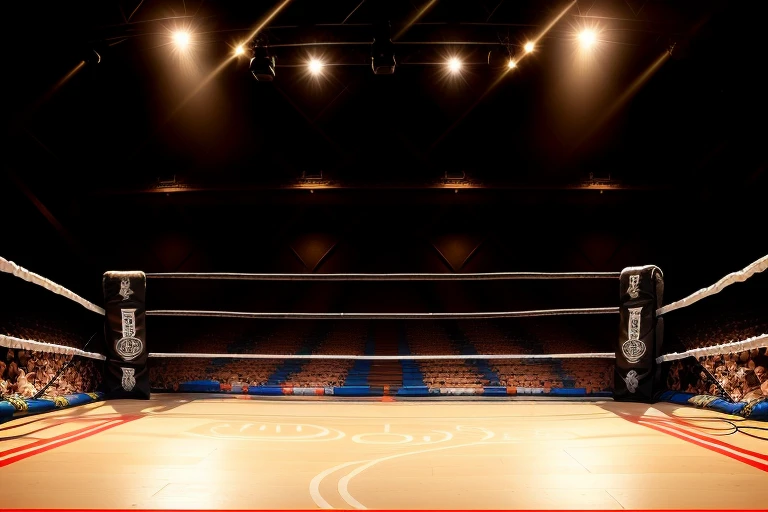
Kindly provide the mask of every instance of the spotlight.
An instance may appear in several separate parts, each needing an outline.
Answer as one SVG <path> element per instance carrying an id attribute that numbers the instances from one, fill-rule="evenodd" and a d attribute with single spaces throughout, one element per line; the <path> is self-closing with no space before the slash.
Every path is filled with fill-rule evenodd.
<path id="1" fill-rule="evenodd" d="M 454 57 L 449 60 L 448 65 L 449 70 L 453 73 L 458 73 L 461 69 L 462 65 L 460 60 L 458 58 Z"/>
<path id="2" fill-rule="evenodd" d="M 173 39 L 175 43 L 180 50 L 185 50 L 189 46 L 191 38 L 189 32 L 185 31 L 177 31 L 173 33 Z"/>
<path id="3" fill-rule="evenodd" d="M 578 39 L 580 43 L 583 48 L 587 49 L 591 47 L 595 44 L 596 40 L 596 35 L 594 31 L 590 29 L 586 29 L 581 31 L 578 35 Z"/>
<path id="4" fill-rule="evenodd" d="M 524 49 L 526 53 L 530 53 L 533 52 L 534 48 L 534 43 L 530 41 L 524 45 Z"/>
<path id="5" fill-rule="evenodd" d="M 321 72 L 324 65 L 320 60 L 316 59 L 312 58 L 308 64 L 308 66 L 309 70 L 312 74 L 317 75 Z"/>
<path id="6" fill-rule="evenodd" d="M 273 81 L 275 77 L 275 64 L 276 60 L 275 56 L 269 54 L 268 48 L 264 46 L 254 46 L 254 55 L 249 64 L 249 70 L 257 81 Z"/>
<path id="7" fill-rule="evenodd" d="M 375 40 L 372 49 L 372 69 L 375 75 L 386 74 L 394 74 L 396 63 L 394 51 L 394 45 L 390 42 L 376 43 Z"/>
<path id="8" fill-rule="evenodd" d="M 396 63 L 393 43 L 390 36 L 390 24 L 387 22 L 379 24 L 375 27 L 373 42 L 371 50 L 372 68 L 374 74 L 394 74 Z"/>
<path id="9" fill-rule="evenodd" d="M 243 45 L 239 45 L 235 48 L 234 52 L 236 56 L 241 56 L 245 54 L 245 49 Z"/>
<path id="10" fill-rule="evenodd" d="M 507 64 L 508 69 L 514 69 L 517 65 L 516 61 L 514 59 L 510 58 Z"/>
<path id="11" fill-rule="evenodd" d="M 95 65 L 101 63 L 101 56 L 99 52 L 95 49 L 91 48 L 87 48 L 81 51 L 81 55 L 82 61 L 87 65 Z"/>

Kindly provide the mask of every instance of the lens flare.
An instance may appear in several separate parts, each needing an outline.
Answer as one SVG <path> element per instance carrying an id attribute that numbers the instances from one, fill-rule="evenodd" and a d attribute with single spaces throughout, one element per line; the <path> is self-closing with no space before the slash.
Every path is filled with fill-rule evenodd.
<path id="1" fill-rule="evenodd" d="M 180 50 L 184 50 L 188 48 L 190 43 L 191 39 L 189 32 L 185 31 L 177 31 L 173 33 L 173 39 L 175 43 Z"/>
<path id="2" fill-rule="evenodd" d="M 309 69 L 310 72 L 315 75 L 320 74 L 324 65 L 324 63 L 317 59 L 311 59 L 308 65 Z"/>
<path id="3" fill-rule="evenodd" d="M 592 47 L 596 43 L 597 39 L 596 33 L 590 29 L 585 29 L 580 32 L 578 37 L 579 42 L 583 48 L 587 49 Z"/>

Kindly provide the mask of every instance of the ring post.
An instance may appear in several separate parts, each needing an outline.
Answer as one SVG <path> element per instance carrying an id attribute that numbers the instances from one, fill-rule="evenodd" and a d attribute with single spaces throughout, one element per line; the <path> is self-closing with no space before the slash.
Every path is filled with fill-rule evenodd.
<path id="1" fill-rule="evenodd" d="M 617 349 L 614 382 L 614 400 L 653 403 L 656 391 L 660 391 L 661 380 L 655 359 L 661 352 L 663 328 L 661 321 L 656 315 L 656 311 L 661 305 L 663 298 L 663 274 L 658 267 L 650 265 L 641 267 L 632 267 L 622 270 L 620 278 L 620 330 Z"/>
<path id="2" fill-rule="evenodd" d="M 124 398 L 149 399 L 150 395 L 149 371 L 147 366 L 148 352 L 146 342 L 145 294 L 146 286 L 146 278 L 143 272 L 106 272 L 103 277 L 103 283 L 105 318 L 105 336 L 107 356 L 104 383 L 109 398 Z"/>

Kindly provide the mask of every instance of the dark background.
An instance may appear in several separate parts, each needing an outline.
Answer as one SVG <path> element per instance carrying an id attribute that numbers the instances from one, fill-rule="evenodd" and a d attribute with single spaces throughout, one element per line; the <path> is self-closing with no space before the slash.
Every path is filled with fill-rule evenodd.
<path id="1" fill-rule="evenodd" d="M 278 3 L 226 1 L 111 1 L 19 2 L 6 6 L 4 171 L 0 177 L 0 254 L 99 303 L 101 274 L 106 270 L 276 272 L 383 272 L 618 271 L 627 266 L 656 264 L 666 273 L 667 301 L 677 300 L 768 253 L 765 220 L 766 164 L 764 3 L 756 2 L 695 1 L 577 1 L 514 71 L 500 78 L 499 55 L 519 56 L 522 42 L 537 34 L 569 4 L 551 1 L 436 1 L 396 41 L 397 69 L 393 76 L 375 76 L 370 69 L 371 24 L 390 20 L 394 37 L 430 2 L 293 0 L 263 29 L 278 59 L 277 77 L 273 83 L 257 83 L 247 70 L 248 58 L 235 59 L 211 74 Z M 296 297 L 348 297 L 316 308 L 463 308 L 611 306 L 616 304 L 616 282 L 501 283 L 440 286 L 389 284 L 339 285 L 225 283 L 215 290 L 203 284 L 150 282 L 148 307 L 312 308 L 312 299 L 297 306 Z M 586 24 L 600 28 L 600 42 L 588 64 L 574 52 L 573 30 Z M 180 57 L 168 42 L 171 29 L 191 25 L 197 33 L 193 56 Z M 330 65 L 322 78 L 307 77 L 303 64 L 309 54 L 322 55 Z M 454 52 L 470 62 L 459 79 L 445 76 L 442 62 Z M 94 48 L 103 57 L 57 85 Z M 322 171 L 326 186 L 296 187 L 302 173 L 317 175 Z M 468 296 L 471 304 L 434 304 L 435 296 Z M 750 299 L 764 296 L 765 285 L 739 286 Z M 445 175 L 468 175 L 470 184 L 444 186 Z M 602 190 L 586 184 L 590 176 L 612 179 Z M 324 43 L 316 46 L 285 47 L 294 43 Z"/>

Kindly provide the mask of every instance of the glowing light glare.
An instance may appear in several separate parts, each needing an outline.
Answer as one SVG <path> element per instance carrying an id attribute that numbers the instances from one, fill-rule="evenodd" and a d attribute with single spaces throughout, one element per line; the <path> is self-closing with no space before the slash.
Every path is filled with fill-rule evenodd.
<path id="1" fill-rule="evenodd" d="M 177 31 L 173 33 L 173 39 L 178 48 L 184 50 L 189 46 L 191 38 L 189 32 L 185 31 Z"/>
<path id="2" fill-rule="evenodd" d="M 461 62 L 458 58 L 454 57 L 449 60 L 448 65 L 449 70 L 453 73 L 456 73 L 460 71 L 462 66 Z"/>
<path id="3" fill-rule="evenodd" d="M 308 65 L 310 73 L 317 75 L 321 72 L 324 65 L 323 64 L 320 60 L 316 59 L 311 59 Z"/>
<path id="4" fill-rule="evenodd" d="M 583 48 L 590 48 L 596 43 L 597 39 L 596 34 L 593 30 L 589 29 L 583 29 L 578 35 L 578 39 L 580 43 Z"/>
<path id="5" fill-rule="evenodd" d="M 534 48 L 534 43 L 530 41 L 524 45 L 524 49 L 526 53 L 530 53 L 533 52 Z"/>
<path id="6" fill-rule="evenodd" d="M 244 45 L 240 45 L 236 47 L 234 52 L 236 56 L 241 56 L 245 54 L 245 48 L 242 46 Z"/>
<path id="7" fill-rule="evenodd" d="M 510 58 L 507 65 L 508 69 L 512 69 L 516 67 L 517 65 L 517 64 L 514 59 L 512 59 Z"/>

